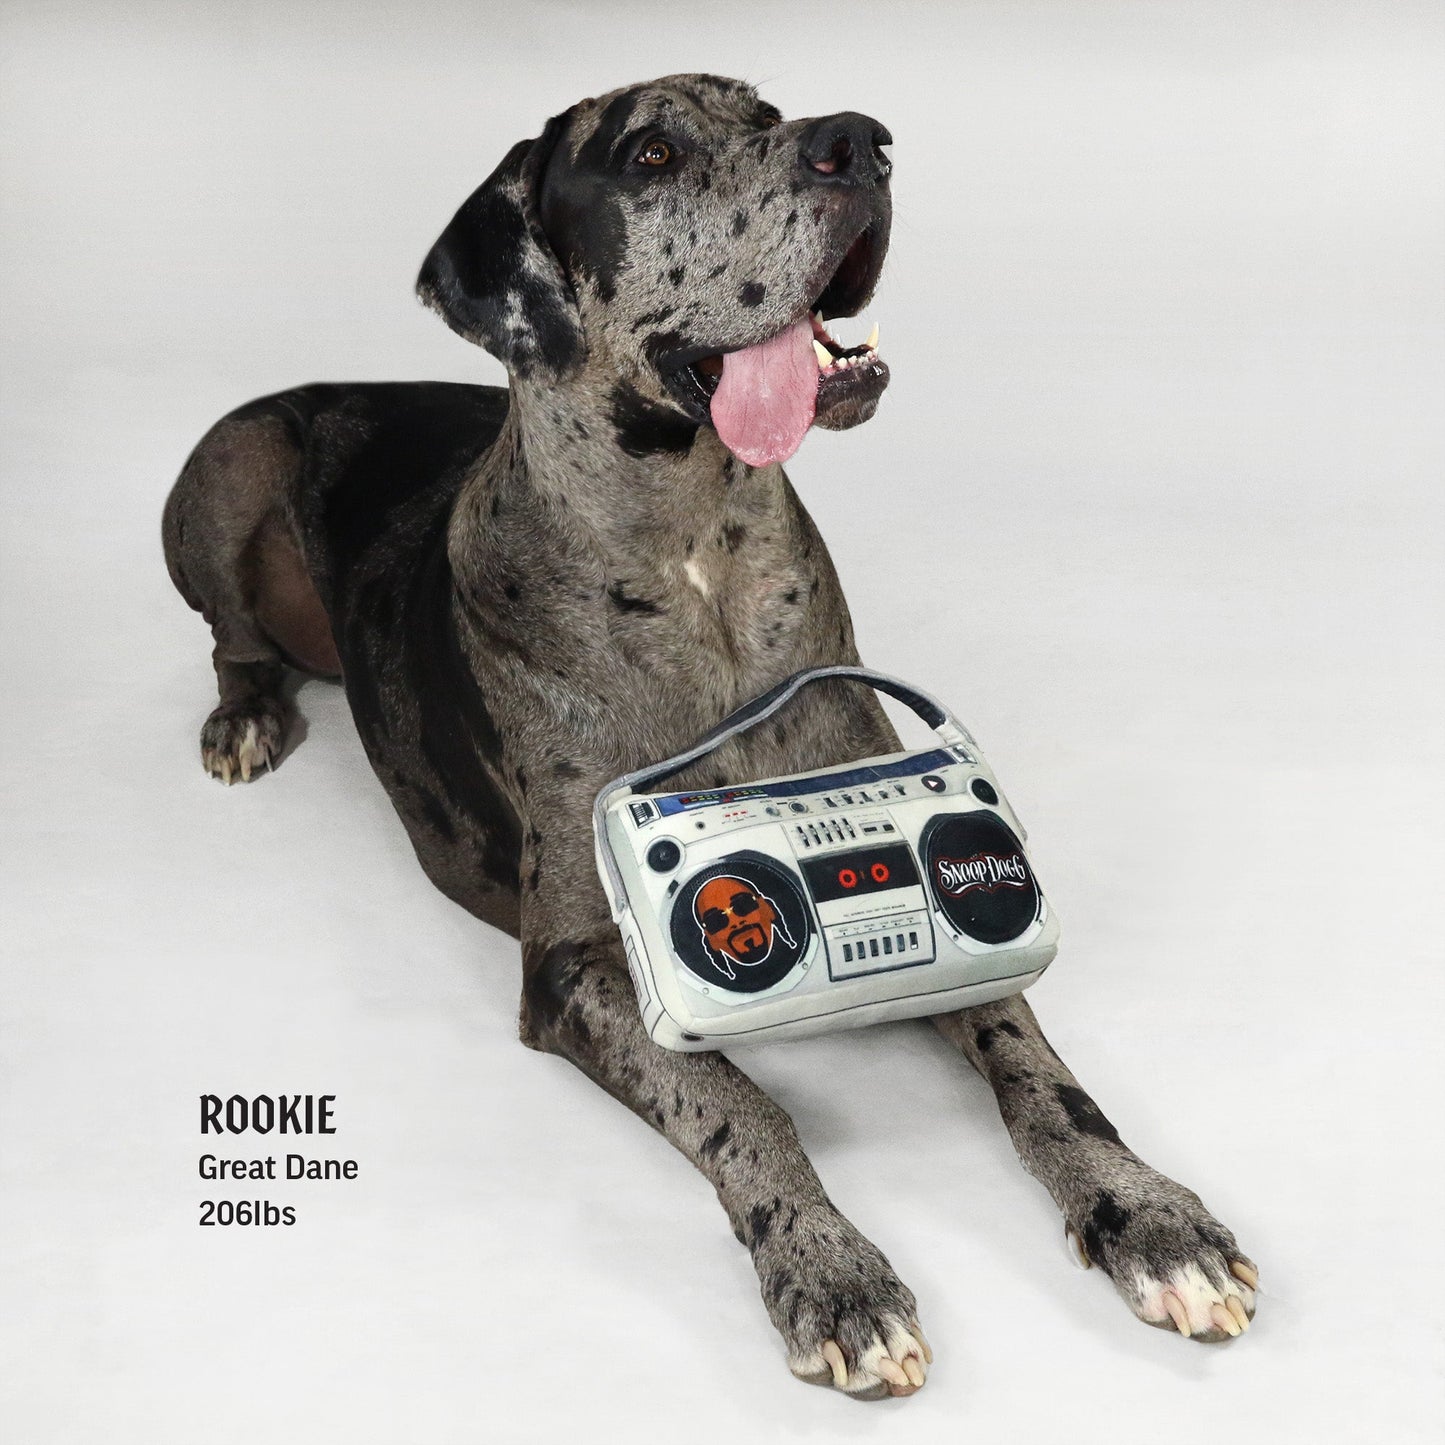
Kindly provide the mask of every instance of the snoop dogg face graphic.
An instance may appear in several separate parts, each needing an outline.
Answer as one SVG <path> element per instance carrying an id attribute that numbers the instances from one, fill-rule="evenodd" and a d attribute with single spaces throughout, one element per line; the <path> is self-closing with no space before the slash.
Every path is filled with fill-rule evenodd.
<path id="1" fill-rule="evenodd" d="M 795 946 L 783 917 L 773 902 L 752 884 L 738 877 L 723 875 L 711 879 L 699 890 L 694 901 L 694 915 L 715 966 L 730 979 L 736 978 L 735 965 L 752 967 L 766 962 L 778 941 L 791 951 Z"/>

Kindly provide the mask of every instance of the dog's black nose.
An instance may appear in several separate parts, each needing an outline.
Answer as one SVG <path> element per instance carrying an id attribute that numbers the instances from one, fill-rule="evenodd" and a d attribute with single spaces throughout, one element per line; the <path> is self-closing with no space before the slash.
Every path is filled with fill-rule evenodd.
<path id="1" fill-rule="evenodd" d="M 879 149 L 892 143 L 892 135 L 879 121 L 860 113 L 846 112 L 813 121 L 802 131 L 799 149 L 801 169 L 809 179 L 821 183 L 860 186 L 874 185 L 887 178 L 891 171 L 891 162 Z"/>

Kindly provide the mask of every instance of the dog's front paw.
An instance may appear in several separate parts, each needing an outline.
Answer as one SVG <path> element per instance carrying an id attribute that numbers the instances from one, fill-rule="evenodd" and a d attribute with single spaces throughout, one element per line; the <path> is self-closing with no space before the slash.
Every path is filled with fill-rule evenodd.
<path id="1" fill-rule="evenodd" d="M 787 1344 L 789 1369 L 805 1382 L 838 1388 L 857 1400 L 910 1395 L 923 1385 L 933 1356 L 918 1325 L 915 1296 L 897 1277 L 883 1254 L 836 1211 L 826 1206 L 798 1206 L 777 1201 L 753 1210 L 747 1231 L 769 1316 Z"/>
<path id="2" fill-rule="evenodd" d="M 1216 1342 L 1245 1333 L 1255 1313 L 1259 1271 L 1241 1252 L 1230 1231 L 1211 1216 L 1197 1195 L 1145 1166 L 1137 1176 L 1113 1182 L 1083 1200 L 1066 1225 L 1070 1244 L 1081 1263 L 1100 1265 L 1138 1317 L 1145 1322 L 1203 1342 Z"/>
<path id="3" fill-rule="evenodd" d="M 201 731 L 202 762 L 206 772 L 229 785 L 237 779 L 247 782 L 263 768 L 271 768 L 280 754 L 284 730 L 284 716 L 280 703 L 272 699 L 259 698 L 240 704 L 222 704 L 210 714 Z"/>

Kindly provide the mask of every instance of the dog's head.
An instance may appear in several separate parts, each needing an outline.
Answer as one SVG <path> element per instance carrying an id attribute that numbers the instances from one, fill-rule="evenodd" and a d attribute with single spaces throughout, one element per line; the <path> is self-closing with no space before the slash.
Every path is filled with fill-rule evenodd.
<path id="1" fill-rule="evenodd" d="M 519 143 L 458 212 L 422 266 L 418 292 L 460 334 L 490 350 L 519 378 L 585 376 L 608 388 L 619 444 L 638 455 L 697 425 L 713 425 L 733 452 L 755 465 L 787 458 L 813 422 L 838 430 L 871 417 L 888 380 L 887 368 L 868 344 L 844 350 L 819 319 L 854 315 L 872 296 L 887 248 L 891 213 L 887 129 L 854 112 L 788 122 L 741 81 L 687 74 L 635 86 L 578 104 L 549 122 L 538 140 Z"/>

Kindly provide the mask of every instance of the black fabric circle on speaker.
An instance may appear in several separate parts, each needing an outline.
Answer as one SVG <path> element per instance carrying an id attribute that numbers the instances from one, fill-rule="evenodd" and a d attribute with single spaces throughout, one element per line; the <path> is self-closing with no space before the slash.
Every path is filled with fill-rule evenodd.
<path id="1" fill-rule="evenodd" d="M 957 930 L 982 943 L 1001 944 L 1018 937 L 1034 922 L 1040 909 L 1041 895 L 1018 838 L 996 813 L 982 810 L 968 813 L 937 815 L 927 824 L 922 839 L 925 868 L 935 904 Z"/>
<path id="2" fill-rule="evenodd" d="M 795 874 L 773 858 L 748 850 L 723 858 L 694 874 L 676 893 L 669 924 L 673 951 L 692 974 L 704 982 L 734 993 L 759 993 L 779 983 L 806 955 L 814 933 L 811 916 Z"/>

